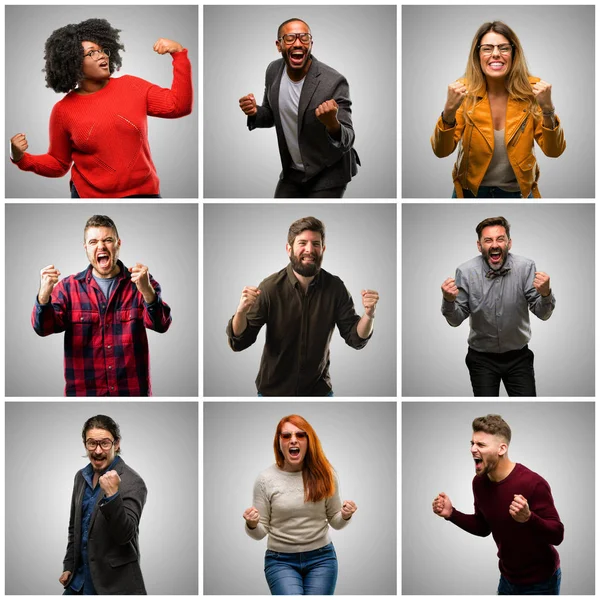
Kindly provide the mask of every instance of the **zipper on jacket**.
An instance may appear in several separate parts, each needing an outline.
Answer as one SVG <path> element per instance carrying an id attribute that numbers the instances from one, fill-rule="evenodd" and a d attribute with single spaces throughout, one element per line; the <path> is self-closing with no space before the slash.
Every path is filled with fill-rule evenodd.
<path id="1" fill-rule="evenodd" d="M 526 126 L 529 115 L 530 114 L 526 114 L 523 120 L 516 129 L 507 143 L 507 147 L 510 144 L 516 145 L 517 142 L 524 130 Z"/>

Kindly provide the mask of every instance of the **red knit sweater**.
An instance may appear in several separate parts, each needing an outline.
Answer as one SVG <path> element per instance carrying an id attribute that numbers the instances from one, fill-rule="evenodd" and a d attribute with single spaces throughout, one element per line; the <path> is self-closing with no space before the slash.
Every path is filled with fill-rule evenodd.
<path id="1" fill-rule="evenodd" d="M 559 556 L 554 546 L 558 545 L 563 541 L 564 529 L 554 504 L 549 484 L 538 474 L 517 463 L 511 473 L 500 482 L 493 482 L 486 476 L 476 476 L 473 481 L 475 515 L 464 514 L 454 509 L 449 520 L 469 533 L 480 536 L 487 536 L 491 532 L 498 548 L 499 566 L 501 572 L 512 584 L 527 585 L 541 582 L 550 578 L 560 565 Z M 527 499 L 531 515 L 530 519 L 523 524 L 514 520 L 509 513 L 509 507 L 515 494 L 520 494 Z"/>
<path id="2" fill-rule="evenodd" d="M 147 115 L 172 119 L 191 114 L 193 99 L 191 67 L 186 49 L 172 54 L 173 78 L 171 89 L 159 87 L 139 78 L 127 75 L 110 79 L 104 88 L 92 94 L 82 95 L 72 91 L 54 106 L 50 119 L 50 143 L 48 153 L 41 155 L 24 154 L 21 160 L 15 163 L 20 169 L 48 177 L 63 177 L 73 164 L 71 178 L 81 198 L 104 198 L 159 194 L 160 185 L 149 147 Z"/>

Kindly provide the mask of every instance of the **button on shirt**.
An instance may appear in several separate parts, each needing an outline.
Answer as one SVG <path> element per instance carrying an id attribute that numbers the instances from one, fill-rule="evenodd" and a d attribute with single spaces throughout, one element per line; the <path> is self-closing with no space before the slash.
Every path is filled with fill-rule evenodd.
<path id="1" fill-rule="evenodd" d="M 94 587 L 89 566 L 89 561 L 87 548 L 89 536 L 89 532 L 92 515 L 100 496 L 104 494 L 99 482 L 93 487 L 93 469 L 90 462 L 81 472 L 86 484 L 84 490 L 82 502 L 81 543 L 81 558 L 75 573 L 69 587 L 76 592 L 81 592 L 83 586 L 83 595 L 96 595 L 96 591 Z M 118 493 L 100 500 L 101 505 L 106 503 L 117 497 Z M 106 471 L 112 470 L 120 460 L 119 456 L 116 456 L 114 461 L 109 466 Z"/>
<path id="2" fill-rule="evenodd" d="M 168 330 L 171 323 L 170 307 L 162 301 L 160 285 L 150 275 L 150 282 L 156 293 L 156 300 L 149 305 L 144 302 L 142 295 L 131 280 L 131 275 L 122 262 L 118 261 L 120 269 L 114 289 L 107 300 L 92 274 L 92 266 L 78 274 L 64 278 L 54 287 L 49 304 L 42 305 L 36 300 L 32 314 L 32 325 L 38 335 L 44 336 L 65 331 L 65 396 L 151 396 L 151 389 L 149 362 L 149 352 L 146 328 L 162 333 Z"/>
<path id="3" fill-rule="evenodd" d="M 356 349 L 364 348 L 370 338 L 362 339 L 356 331 L 360 317 L 356 314 L 352 299 L 341 279 L 321 269 L 310 284 L 305 294 L 290 265 L 269 277 L 259 284 L 261 293 L 253 307 L 247 314 L 248 325 L 239 337 L 233 335 L 232 318 L 226 328 L 230 347 L 235 351 L 243 350 L 254 343 L 262 326 L 267 324 L 266 339 L 256 383 L 258 392 L 265 396 L 325 396 L 332 390 L 329 374 L 330 353 L 329 346 L 334 329 L 336 325 L 347 344 Z"/>
<path id="4" fill-rule="evenodd" d="M 549 319 L 555 307 L 555 299 L 552 293 L 546 297 L 542 297 L 533 286 L 536 269 L 535 264 L 532 260 L 509 253 L 503 268 L 510 269 L 505 275 L 491 278 L 485 276 L 491 269 L 483 256 L 479 256 L 459 266 L 456 271 L 455 280 L 459 293 L 455 302 L 442 301 L 442 313 L 450 325 L 456 327 L 469 316 L 470 326 L 468 344 L 473 350 L 481 352 L 500 353 L 523 348 L 531 338 L 529 311 L 533 312 L 538 318 L 545 320 Z"/>

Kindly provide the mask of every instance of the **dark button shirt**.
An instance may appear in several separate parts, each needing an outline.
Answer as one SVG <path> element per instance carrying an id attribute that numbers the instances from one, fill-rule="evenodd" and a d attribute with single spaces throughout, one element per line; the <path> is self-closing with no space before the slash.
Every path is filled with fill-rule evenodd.
<path id="1" fill-rule="evenodd" d="M 240 336 L 234 337 L 231 318 L 226 329 L 231 349 L 241 351 L 253 344 L 262 326 L 267 324 L 266 339 L 256 383 L 258 392 L 265 396 L 325 396 L 332 390 L 329 374 L 330 354 L 329 345 L 336 325 L 347 344 L 356 349 L 364 348 L 370 338 L 362 339 L 356 331 L 360 317 L 356 314 L 352 299 L 341 279 L 321 269 L 309 286 L 305 294 L 290 265 L 270 276 L 258 285 L 261 292 L 255 304 L 247 315 L 248 326 Z"/>
<path id="2" fill-rule="evenodd" d="M 98 482 L 94 488 L 93 483 L 93 469 L 90 462 L 81 472 L 86 483 L 82 500 L 81 547 L 81 556 L 77 570 L 73 577 L 69 587 L 74 591 L 80 593 L 82 589 L 84 595 L 96 595 L 97 593 L 94 587 L 89 566 L 89 561 L 87 548 L 88 544 L 90 524 L 93 512 L 99 497 L 104 492 Z M 105 471 L 112 470 L 120 460 L 120 456 L 116 456 L 114 460 Z M 115 499 L 119 492 L 107 498 L 100 499 L 100 505 Z"/>
<path id="3" fill-rule="evenodd" d="M 509 253 L 504 266 L 508 270 L 504 275 L 495 277 L 486 277 L 490 267 L 481 255 L 459 266 L 456 271 L 455 279 L 459 294 L 454 302 L 448 302 L 444 299 L 442 303 L 442 313 L 449 324 L 456 328 L 468 316 L 470 320 L 470 331 L 467 345 L 478 352 L 500 353 L 521 349 L 529 342 L 531 335 L 529 316 L 529 310 L 542 320 L 550 319 L 555 306 L 555 299 L 552 293 L 546 297 L 542 297 L 533 285 L 536 270 L 535 261 Z"/>

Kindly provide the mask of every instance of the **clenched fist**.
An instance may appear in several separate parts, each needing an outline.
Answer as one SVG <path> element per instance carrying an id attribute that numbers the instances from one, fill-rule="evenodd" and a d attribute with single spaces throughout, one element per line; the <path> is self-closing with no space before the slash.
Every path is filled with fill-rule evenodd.
<path id="1" fill-rule="evenodd" d="M 541 296 L 545 297 L 550 295 L 551 291 L 550 284 L 550 277 L 546 273 L 542 272 L 535 272 L 535 276 L 533 282 L 534 287 L 538 292 Z"/>
<path id="2" fill-rule="evenodd" d="M 434 513 L 441 517 L 445 518 L 449 518 L 451 516 L 453 507 L 450 498 L 444 493 L 440 493 L 434 500 L 432 503 L 432 508 Z"/>
<path id="3" fill-rule="evenodd" d="M 363 306 L 368 317 L 372 319 L 375 315 L 375 311 L 377 303 L 379 299 L 378 291 L 370 290 L 362 290 L 361 293 Z"/>
<path id="4" fill-rule="evenodd" d="M 19 133 L 12 137 L 10 141 L 11 143 L 11 153 L 14 161 L 18 162 L 23 157 L 24 153 L 28 148 L 28 144 L 25 133 Z"/>
<path id="5" fill-rule="evenodd" d="M 239 99 L 239 104 L 242 111 L 248 116 L 252 116 L 256 115 L 257 111 L 257 106 L 256 101 L 253 94 L 249 94 Z"/>
<path id="6" fill-rule="evenodd" d="M 345 520 L 349 520 L 357 509 L 356 505 L 352 500 L 347 500 L 343 502 L 341 510 L 342 518 Z"/>
<path id="7" fill-rule="evenodd" d="M 254 507 L 250 507 L 244 511 L 243 516 L 247 524 L 250 529 L 255 529 L 259 522 L 260 516 L 258 510 Z"/>
<path id="8" fill-rule="evenodd" d="M 532 85 L 532 89 L 538 103 L 541 109 L 545 112 L 550 112 L 553 108 L 551 97 L 551 91 L 552 85 L 540 79 L 540 81 Z"/>
<path id="9" fill-rule="evenodd" d="M 512 518 L 517 522 L 524 523 L 530 519 L 531 513 L 529 509 L 528 503 L 526 499 L 521 495 L 514 495 L 514 498 L 509 508 L 509 512 Z"/>
<path id="10" fill-rule="evenodd" d="M 40 273 L 41 280 L 38 295 L 38 302 L 43 305 L 47 304 L 50 300 L 52 292 L 59 279 L 60 273 L 53 265 L 49 265 L 41 270 Z"/>
<path id="11" fill-rule="evenodd" d="M 183 50 L 183 46 L 178 42 L 163 38 L 159 38 L 153 46 L 153 50 L 159 54 L 163 55 L 164 54 L 169 53 L 171 54 Z"/>
<path id="12" fill-rule="evenodd" d="M 128 269 L 131 274 L 131 281 L 135 284 L 137 289 L 143 295 L 145 303 L 150 304 L 156 299 L 156 294 L 150 282 L 150 277 L 148 267 L 140 263 L 136 263 L 136 265 Z"/>
<path id="13" fill-rule="evenodd" d="M 247 314 L 252 307 L 257 301 L 258 297 L 261 293 L 261 290 L 256 287 L 247 286 L 243 289 L 239 305 L 236 312 L 242 314 Z"/>
<path id="14" fill-rule="evenodd" d="M 459 291 L 456 285 L 455 279 L 451 278 L 447 278 L 443 283 L 441 287 L 444 299 L 449 302 L 454 302 L 458 295 Z"/>
<path id="15" fill-rule="evenodd" d="M 339 126 L 339 122 L 337 118 L 338 106 L 335 100 L 331 99 L 322 103 L 316 108 L 315 113 L 318 120 L 329 130 L 336 130 Z"/>
<path id="16" fill-rule="evenodd" d="M 71 571 L 64 571 L 59 578 L 59 580 L 60 584 L 64 586 L 67 582 L 71 574 Z"/>
<path id="17" fill-rule="evenodd" d="M 447 122 L 452 122 L 458 109 L 462 104 L 468 93 L 468 88 L 458 80 L 448 86 L 447 97 L 446 103 L 444 109 L 444 117 Z"/>
<path id="18" fill-rule="evenodd" d="M 114 469 L 103 474 L 98 480 L 101 487 L 104 492 L 106 497 L 111 496 L 115 494 L 119 491 L 119 487 L 121 480 L 119 475 Z"/>

